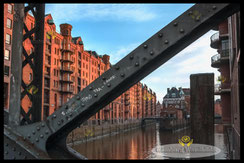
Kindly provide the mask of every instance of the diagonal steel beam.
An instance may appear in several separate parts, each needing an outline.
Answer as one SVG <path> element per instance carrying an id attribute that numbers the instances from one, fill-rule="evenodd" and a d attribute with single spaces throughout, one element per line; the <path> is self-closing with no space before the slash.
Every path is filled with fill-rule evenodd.
<path id="1" fill-rule="evenodd" d="M 47 120 L 29 125 L 16 128 L 16 132 L 24 137 L 27 142 L 32 142 L 35 148 L 48 154 L 48 157 L 53 158 L 83 158 L 78 156 L 66 146 L 66 138 L 69 133 L 105 106 L 115 99 L 132 86 L 175 55 L 198 38 L 232 14 L 238 11 L 240 6 L 239 4 L 217 4 L 199 4 L 195 5 L 185 12 L 143 43 L 121 60 L 75 96 L 71 99 L 62 107 L 47 118 Z"/>

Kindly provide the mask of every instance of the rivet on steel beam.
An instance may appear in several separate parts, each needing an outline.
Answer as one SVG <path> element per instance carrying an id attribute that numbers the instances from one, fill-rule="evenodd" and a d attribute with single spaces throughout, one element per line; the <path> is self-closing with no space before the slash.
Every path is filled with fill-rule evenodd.
<path id="1" fill-rule="evenodd" d="M 33 129 L 32 134 L 35 135 L 35 131 Z"/>
<path id="2" fill-rule="evenodd" d="M 126 75 L 123 73 L 119 75 L 122 77 L 124 77 Z"/>
<path id="3" fill-rule="evenodd" d="M 179 24 L 176 22 L 175 21 L 174 26 L 177 26 Z"/>
<path id="4" fill-rule="evenodd" d="M 184 33 L 184 29 L 180 29 L 180 33 Z"/>
<path id="5" fill-rule="evenodd" d="M 194 13 L 191 11 L 189 11 L 188 15 L 192 15 Z"/>
<path id="6" fill-rule="evenodd" d="M 40 139 L 36 138 L 36 142 L 39 142 L 39 140 Z"/>
<path id="7" fill-rule="evenodd" d="M 45 137 L 41 134 L 40 137 L 41 138 Z"/>
<path id="8" fill-rule="evenodd" d="M 91 85 L 89 88 L 89 90 L 92 90 L 93 89 Z"/>
<path id="9" fill-rule="evenodd" d="M 201 19 L 198 17 L 197 16 L 195 20 L 198 21 Z"/>
<path id="10" fill-rule="evenodd" d="M 79 94 L 76 98 L 78 101 L 80 98 Z"/>
<path id="11" fill-rule="evenodd" d="M 66 111 L 68 109 L 68 105 L 66 105 L 65 107 Z"/>
<path id="12" fill-rule="evenodd" d="M 95 94 L 94 93 L 94 97 L 97 97 L 99 95 Z"/>
<path id="13" fill-rule="evenodd" d="M 132 60 L 134 57 L 132 54 L 129 58 Z"/>
<path id="14" fill-rule="evenodd" d="M 154 52 L 152 51 L 150 51 L 150 55 L 154 55 Z"/>
<path id="15" fill-rule="evenodd" d="M 21 152 L 18 152 L 18 155 L 21 155 Z"/>
<path id="16" fill-rule="evenodd" d="M 83 103 L 80 105 L 83 107 L 86 105 Z"/>
<path id="17" fill-rule="evenodd" d="M 138 67 L 139 65 L 138 61 L 137 63 L 136 61 L 135 66 Z"/>
<path id="18" fill-rule="evenodd" d="M 43 127 L 45 127 L 45 124 L 43 123 L 40 125 Z"/>
<path id="19" fill-rule="evenodd" d="M 166 39 L 164 43 L 167 44 L 170 42 L 167 40 Z"/>
<path id="20" fill-rule="evenodd" d="M 115 69 L 118 70 L 121 68 L 118 66 L 116 66 Z"/>
<path id="21" fill-rule="evenodd" d="M 218 8 L 214 5 L 213 7 L 212 5 L 212 9 L 215 10 Z"/>
<path id="22" fill-rule="evenodd" d="M 31 138 L 30 134 L 28 134 L 28 138 Z"/>
<path id="23" fill-rule="evenodd" d="M 159 38 L 163 37 L 163 35 L 164 34 L 160 33 L 158 35 Z"/>
<path id="24" fill-rule="evenodd" d="M 8 143 L 4 144 L 7 146 L 8 146 Z"/>
<path id="25" fill-rule="evenodd" d="M 69 116 L 72 117 L 72 113 L 69 113 Z"/>
<path id="26" fill-rule="evenodd" d="M 6 156 L 8 153 L 8 151 L 5 151 Z"/>
<path id="27" fill-rule="evenodd" d="M 16 148 L 14 147 L 11 149 L 14 151 L 16 151 Z"/>
<path id="28" fill-rule="evenodd" d="M 45 134 L 48 134 L 49 133 L 47 129 L 45 132 Z"/>
<path id="29" fill-rule="evenodd" d="M 145 45 L 142 46 L 146 49 L 148 47 L 145 43 Z"/>
<path id="30" fill-rule="evenodd" d="M 37 131 L 41 130 L 40 129 L 40 127 L 37 127 Z"/>
<path id="31" fill-rule="evenodd" d="M 110 87 L 112 85 L 109 83 L 108 82 L 107 87 Z"/>
<path id="32" fill-rule="evenodd" d="M 102 80 L 106 80 L 106 78 L 104 77 L 102 77 Z"/>
<path id="33" fill-rule="evenodd" d="M 59 126 L 61 124 L 59 120 L 57 123 Z"/>
<path id="34" fill-rule="evenodd" d="M 56 115 L 54 113 L 53 118 L 56 118 Z M 67 105 L 66 107 L 68 107 Z"/>

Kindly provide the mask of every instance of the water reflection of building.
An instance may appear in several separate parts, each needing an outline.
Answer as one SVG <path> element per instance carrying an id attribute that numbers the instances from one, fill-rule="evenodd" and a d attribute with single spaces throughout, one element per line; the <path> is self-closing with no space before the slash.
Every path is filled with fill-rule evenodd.
<path id="1" fill-rule="evenodd" d="M 190 113 L 190 89 L 188 88 L 183 88 L 179 87 L 178 89 L 175 87 L 170 88 L 167 89 L 167 94 L 164 96 L 163 101 L 163 108 L 161 112 L 161 116 L 164 117 L 168 117 L 180 119 L 186 118 Z"/>

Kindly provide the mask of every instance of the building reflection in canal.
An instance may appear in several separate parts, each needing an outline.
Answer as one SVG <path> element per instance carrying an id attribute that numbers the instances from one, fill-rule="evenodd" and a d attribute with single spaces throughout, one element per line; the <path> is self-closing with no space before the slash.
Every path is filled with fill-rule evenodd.
<path id="1" fill-rule="evenodd" d="M 89 159 L 166 159 L 162 155 L 153 153 L 153 149 L 158 148 L 162 145 L 178 143 L 178 139 L 185 135 L 189 135 L 190 133 L 189 129 L 184 130 L 175 132 L 174 133 L 170 132 L 163 132 L 158 129 L 158 124 L 152 125 L 145 127 L 147 128 L 138 129 L 118 134 L 111 136 L 109 136 L 73 146 L 71 147 Z M 221 153 L 215 156 L 216 159 L 226 159 L 226 144 L 223 132 L 221 125 L 215 125 L 215 145 L 221 149 Z"/>

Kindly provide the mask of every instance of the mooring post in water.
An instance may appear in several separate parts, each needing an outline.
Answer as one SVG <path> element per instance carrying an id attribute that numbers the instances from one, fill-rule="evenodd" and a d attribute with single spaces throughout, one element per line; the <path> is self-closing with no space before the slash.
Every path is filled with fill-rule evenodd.
<path id="1" fill-rule="evenodd" d="M 190 116 L 191 120 L 190 125 L 191 123 L 191 138 L 193 139 L 193 143 L 212 145 L 214 145 L 214 74 L 212 73 L 205 73 L 201 74 L 192 74 L 190 77 L 190 94 L 191 100 L 190 98 L 191 107 Z"/>

